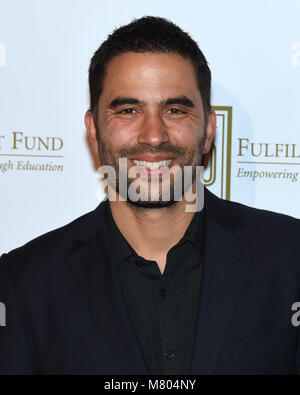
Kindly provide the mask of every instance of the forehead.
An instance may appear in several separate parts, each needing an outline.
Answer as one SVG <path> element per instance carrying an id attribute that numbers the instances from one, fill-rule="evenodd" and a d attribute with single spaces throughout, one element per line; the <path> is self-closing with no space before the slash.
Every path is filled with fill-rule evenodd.
<path id="1" fill-rule="evenodd" d="M 107 66 L 103 82 L 103 89 L 102 94 L 103 98 L 117 95 L 132 96 L 147 99 L 147 96 L 154 98 L 154 96 L 161 99 L 162 96 L 182 95 L 191 96 L 196 100 L 200 98 L 197 83 L 196 75 L 194 67 L 190 59 L 187 59 L 177 54 L 155 53 L 138 53 L 128 52 L 112 59 Z"/>

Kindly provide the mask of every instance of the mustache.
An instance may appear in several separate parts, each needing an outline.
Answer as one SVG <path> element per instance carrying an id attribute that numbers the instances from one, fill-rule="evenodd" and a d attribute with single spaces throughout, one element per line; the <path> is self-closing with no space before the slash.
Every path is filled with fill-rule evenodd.
<path id="1" fill-rule="evenodd" d="M 153 147 L 145 145 L 129 148 L 123 149 L 119 151 L 120 158 L 121 157 L 125 157 L 138 154 L 148 154 L 146 153 L 155 154 L 173 154 L 177 156 L 181 156 L 185 155 L 186 151 L 182 148 L 177 146 L 175 146 L 168 144 L 164 144 L 157 147 Z"/>

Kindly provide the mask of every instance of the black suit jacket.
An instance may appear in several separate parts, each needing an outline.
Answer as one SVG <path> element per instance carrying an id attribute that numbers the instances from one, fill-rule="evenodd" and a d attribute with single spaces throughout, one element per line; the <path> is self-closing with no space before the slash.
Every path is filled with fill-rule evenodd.
<path id="1" fill-rule="evenodd" d="M 6 327 L 0 327 L 0 374 L 149 374 L 142 352 L 130 320 L 112 260 L 104 215 L 106 200 L 96 209 L 61 228 L 48 233 L 1 257 L 0 264 L 0 301 L 6 304 Z M 205 190 L 207 217 L 205 240 L 205 255 L 201 288 L 201 296 L 190 374 L 296 374 L 300 372 L 299 328 L 292 325 L 292 305 L 300 300 L 300 226 L 298 220 L 282 215 L 251 208 L 235 203 L 222 200 Z"/>

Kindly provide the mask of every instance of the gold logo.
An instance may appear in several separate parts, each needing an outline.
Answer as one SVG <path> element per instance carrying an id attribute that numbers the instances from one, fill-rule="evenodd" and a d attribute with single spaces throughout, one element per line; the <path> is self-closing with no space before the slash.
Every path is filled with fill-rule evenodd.
<path id="1" fill-rule="evenodd" d="M 205 159 L 204 184 L 215 194 L 224 199 L 230 200 L 231 194 L 231 167 L 232 145 L 232 107 L 226 106 L 214 106 L 217 118 L 217 130 L 214 142 L 210 152 Z"/>
<path id="2" fill-rule="evenodd" d="M 7 135 L 0 135 L 0 173 L 6 173 L 11 170 L 22 171 L 36 171 L 59 172 L 63 171 L 63 164 L 59 160 L 64 157 L 61 152 L 65 143 L 62 138 L 52 136 L 48 137 L 34 136 L 26 136 L 22 131 L 15 131 Z M 60 162 L 53 163 L 50 159 L 56 159 Z"/>

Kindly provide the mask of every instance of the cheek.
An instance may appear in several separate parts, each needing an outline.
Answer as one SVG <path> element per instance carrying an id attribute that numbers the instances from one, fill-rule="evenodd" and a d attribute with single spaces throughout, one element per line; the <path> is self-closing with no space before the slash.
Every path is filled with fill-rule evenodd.
<path id="1" fill-rule="evenodd" d="M 184 146 L 191 146 L 197 144 L 197 143 L 201 137 L 201 134 L 197 128 L 193 128 L 185 126 L 179 126 L 175 128 L 174 128 L 172 132 L 171 133 L 171 140 L 172 140 L 174 144 Z"/>
<path id="2" fill-rule="evenodd" d="M 105 138 L 113 148 L 117 149 L 120 148 L 124 148 L 124 146 L 134 145 L 136 138 L 137 134 L 134 128 L 131 124 L 115 120 L 107 124 L 105 131 Z"/>

